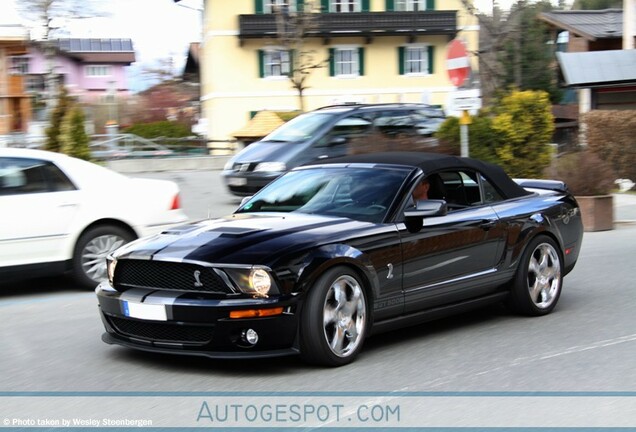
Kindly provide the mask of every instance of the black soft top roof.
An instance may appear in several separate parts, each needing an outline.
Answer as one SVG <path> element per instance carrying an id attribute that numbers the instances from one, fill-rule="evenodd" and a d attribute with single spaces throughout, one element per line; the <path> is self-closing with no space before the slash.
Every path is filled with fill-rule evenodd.
<path id="1" fill-rule="evenodd" d="M 513 198 L 531 194 L 513 181 L 502 168 L 496 165 L 475 159 L 434 153 L 416 152 L 382 152 L 354 155 L 331 159 L 321 160 L 320 164 L 340 164 L 355 163 L 378 164 L 402 165 L 420 168 L 427 175 L 447 170 L 464 168 L 479 171 L 491 182 L 508 198 Z"/>

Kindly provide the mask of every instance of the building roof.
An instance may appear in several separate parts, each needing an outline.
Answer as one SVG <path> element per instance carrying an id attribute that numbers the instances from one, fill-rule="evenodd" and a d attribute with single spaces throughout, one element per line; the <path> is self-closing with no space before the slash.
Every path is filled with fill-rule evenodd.
<path id="1" fill-rule="evenodd" d="M 261 138 L 267 135 L 275 129 L 285 123 L 277 114 L 271 111 L 259 111 L 247 124 L 246 126 L 237 131 L 231 135 L 238 139 L 245 138 Z"/>
<path id="2" fill-rule="evenodd" d="M 85 62 L 98 63 L 125 63 L 129 64 L 135 61 L 135 53 L 131 39 L 111 38 L 62 38 L 56 40 L 57 48 L 62 52 L 66 54 L 80 59 Z"/>
<path id="3" fill-rule="evenodd" d="M 546 12 L 539 14 L 539 18 L 548 23 L 556 27 L 570 32 L 591 41 L 602 39 L 609 39 L 622 38 L 623 15 L 623 11 L 619 9 L 608 9 L 604 10 L 556 11 L 550 12 Z"/>
<path id="4" fill-rule="evenodd" d="M 636 50 L 613 50 L 567 53 L 557 52 L 557 59 L 560 65 L 567 86 L 574 87 L 601 87 L 626 85 L 636 83 Z"/>

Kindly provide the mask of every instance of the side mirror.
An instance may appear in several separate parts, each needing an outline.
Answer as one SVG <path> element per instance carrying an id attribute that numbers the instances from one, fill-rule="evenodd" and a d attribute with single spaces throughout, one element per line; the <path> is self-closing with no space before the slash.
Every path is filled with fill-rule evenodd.
<path id="1" fill-rule="evenodd" d="M 335 136 L 331 138 L 328 143 L 328 146 L 332 146 L 341 145 L 345 144 L 348 140 L 346 137 L 342 136 Z"/>
<path id="2" fill-rule="evenodd" d="M 249 200 L 251 200 L 253 196 L 247 196 L 243 198 L 242 198 L 241 202 L 239 206 L 239 208 L 246 204 Z"/>
<path id="3" fill-rule="evenodd" d="M 443 216 L 447 214 L 447 204 L 445 200 L 417 200 L 414 208 L 410 208 L 405 211 L 404 215 L 406 219 L 413 218 L 419 218 L 439 216 Z"/>
<path id="4" fill-rule="evenodd" d="M 409 232 L 414 233 L 419 232 L 423 226 L 423 218 L 430 217 L 443 216 L 447 214 L 447 203 L 443 200 L 417 200 L 414 208 L 408 208 L 404 213 L 404 223 Z"/>

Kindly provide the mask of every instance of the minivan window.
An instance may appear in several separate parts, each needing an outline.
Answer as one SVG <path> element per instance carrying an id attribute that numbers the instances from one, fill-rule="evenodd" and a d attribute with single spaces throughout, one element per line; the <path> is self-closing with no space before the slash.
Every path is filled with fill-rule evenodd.
<path id="1" fill-rule="evenodd" d="M 262 139 L 262 141 L 277 142 L 299 142 L 308 139 L 327 123 L 333 119 L 333 115 L 326 113 L 315 113 L 313 112 L 300 115 L 284 124 Z"/>

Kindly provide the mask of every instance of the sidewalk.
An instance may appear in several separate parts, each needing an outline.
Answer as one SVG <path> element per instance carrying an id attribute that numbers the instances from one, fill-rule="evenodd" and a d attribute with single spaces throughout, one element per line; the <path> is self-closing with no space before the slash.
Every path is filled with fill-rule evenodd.
<path id="1" fill-rule="evenodd" d="M 636 224 L 636 194 L 632 193 L 614 193 L 614 219 L 616 224 L 631 223 Z"/>

